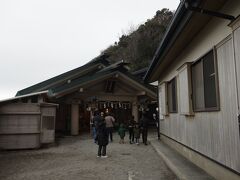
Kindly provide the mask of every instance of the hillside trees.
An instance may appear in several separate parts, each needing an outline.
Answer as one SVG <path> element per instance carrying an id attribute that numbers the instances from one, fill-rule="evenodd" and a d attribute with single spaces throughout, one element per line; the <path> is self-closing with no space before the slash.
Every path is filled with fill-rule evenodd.
<path id="1" fill-rule="evenodd" d="M 157 48 L 158 48 L 159 44 L 163 37 L 167 27 L 174 13 L 168 9 L 164 8 L 164 9 L 157 11 L 155 16 L 151 19 L 146 21 L 145 23 L 141 25 L 134 31 L 132 26 L 128 34 L 124 34 L 118 39 L 120 40 L 106 49 L 101 53 L 105 53 L 109 55 L 109 60 L 113 62 L 121 60 L 131 63 L 131 70 L 134 71 L 148 66 L 152 59 Z"/>

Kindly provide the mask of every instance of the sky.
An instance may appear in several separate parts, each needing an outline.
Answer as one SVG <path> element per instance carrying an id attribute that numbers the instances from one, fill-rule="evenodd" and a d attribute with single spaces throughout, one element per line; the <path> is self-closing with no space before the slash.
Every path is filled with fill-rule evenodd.
<path id="1" fill-rule="evenodd" d="M 132 26 L 136 27 L 154 16 L 157 10 L 164 8 L 175 10 L 180 2 L 180 0 L 101 0 L 1 0 L 0 3 L 0 93 L 0 99 L 4 99 L 14 97 L 17 91 L 25 88 L 83 65 L 98 55 L 109 46 L 118 40 L 118 38 Z"/>

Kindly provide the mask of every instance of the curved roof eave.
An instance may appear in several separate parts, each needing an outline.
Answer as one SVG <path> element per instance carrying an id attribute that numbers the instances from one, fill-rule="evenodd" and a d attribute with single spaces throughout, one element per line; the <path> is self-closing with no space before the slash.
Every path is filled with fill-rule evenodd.
<path id="1" fill-rule="evenodd" d="M 31 93 L 45 90 L 50 89 L 51 86 L 55 84 L 58 84 L 67 79 L 72 78 L 77 75 L 86 70 L 89 68 L 94 68 L 94 67 L 99 65 L 100 64 L 106 65 L 109 62 L 105 59 L 100 58 L 102 57 L 98 57 L 93 60 L 89 62 L 84 65 L 66 72 L 51 78 L 36 84 L 26 88 L 18 91 L 16 95 L 17 96 L 18 96 Z"/>
<path id="2" fill-rule="evenodd" d="M 51 96 L 54 97 L 60 97 L 75 91 L 80 87 L 87 84 L 91 83 L 94 81 L 102 80 L 110 77 L 114 75 L 118 74 L 124 78 L 124 79 L 128 79 L 128 81 L 130 81 L 138 87 L 142 89 L 147 92 L 150 97 L 155 98 L 156 98 L 156 93 L 148 86 L 147 86 L 141 82 L 132 77 L 129 73 L 123 72 L 120 71 L 122 70 L 112 70 L 108 71 L 96 73 L 94 76 L 89 77 L 89 79 L 80 79 L 72 84 L 67 84 L 67 85 L 62 87 L 59 89 L 52 89 L 51 92 Z"/>
<path id="3" fill-rule="evenodd" d="M 168 27 L 166 32 L 155 54 L 144 78 L 144 81 L 147 82 L 152 82 L 157 80 L 157 78 L 153 76 L 157 68 L 161 63 L 161 58 L 164 57 L 164 56 L 171 46 L 175 41 L 180 33 L 181 33 L 188 21 L 192 16 L 193 13 L 189 11 L 185 8 L 185 0 L 182 0 L 179 5 L 171 22 Z M 197 6 L 201 1 L 198 0 L 195 2 Z"/>

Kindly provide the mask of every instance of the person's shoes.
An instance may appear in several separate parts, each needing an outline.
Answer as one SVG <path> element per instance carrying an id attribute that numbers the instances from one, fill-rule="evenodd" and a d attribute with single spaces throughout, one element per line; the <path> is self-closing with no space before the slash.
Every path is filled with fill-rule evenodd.
<path id="1" fill-rule="evenodd" d="M 148 145 L 146 142 L 145 145 Z"/>
<path id="2" fill-rule="evenodd" d="M 107 158 L 108 156 L 106 154 L 105 156 L 101 156 L 101 158 Z"/>
<path id="3" fill-rule="evenodd" d="M 102 156 L 97 155 L 98 158 Z"/>
<path id="4" fill-rule="evenodd" d="M 139 145 L 139 143 L 135 143 L 138 145 Z"/>

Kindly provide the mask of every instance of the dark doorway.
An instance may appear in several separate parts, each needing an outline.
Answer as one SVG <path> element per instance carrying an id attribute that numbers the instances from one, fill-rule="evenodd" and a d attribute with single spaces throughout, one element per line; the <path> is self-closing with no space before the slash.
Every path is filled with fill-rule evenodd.
<path id="1" fill-rule="evenodd" d="M 58 105 L 60 106 L 57 108 L 56 119 L 55 127 L 57 135 L 58 134 L 70 134 L 71 128 L 71 106 L 72 105 L 63 103 Z"/>
<path id="2" fill-rule="evenodd" d="M 101 112 L 104 112 L 105 116 L 108 113 L 110 113 L 115 119 L 114 127 L 117 129 L 121 123 L 124 123 L 126 127 L 132 115 L 132 109 L 119 108 L 113 109 L 115 108 L 102 108 L 98 110 Z"/>
<path id="3" fill-rule="evenodd" d="M 90 132 L 90 111 L 87 111 L 85 107 L 83 106 L 85 105 L 79 105 L 79 132 L 82 133 Z"/>

